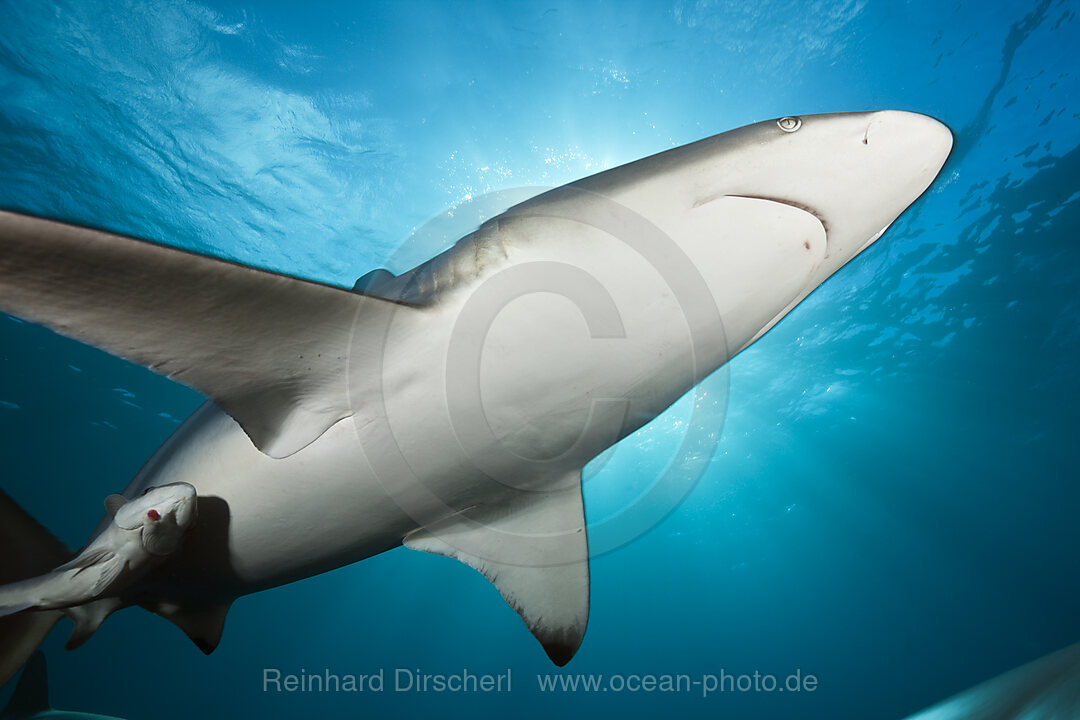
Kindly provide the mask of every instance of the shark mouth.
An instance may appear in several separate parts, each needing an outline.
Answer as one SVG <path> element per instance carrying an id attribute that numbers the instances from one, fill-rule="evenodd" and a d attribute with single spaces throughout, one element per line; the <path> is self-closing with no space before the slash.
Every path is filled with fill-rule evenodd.
<path id="1" fill-rule="evenodd" d="M 724 197 L 752 199 L 766 201 L 788 206 L 805 212 L 815 217 L 821 224 L 825 231 L 828 237 L 829 225 L 825 218 L 815 209 L 804 204 L 789 200 L 775 197 L 758 195 L 725 194 Z M 885 231 L 884 227 L 880 233 L 869 241 L 868 244 L 881 235 Z"/>

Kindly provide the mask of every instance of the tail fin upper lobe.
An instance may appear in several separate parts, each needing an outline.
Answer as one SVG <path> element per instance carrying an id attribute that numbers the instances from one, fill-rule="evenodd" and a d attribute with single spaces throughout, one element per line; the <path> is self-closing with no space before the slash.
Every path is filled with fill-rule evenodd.
<path id="1" fill-rule="evenodd" d="M 69 559 L 73 554 L 65 545 L 38 523 L 7 495 L 0 490 L 0 585 L 36 576 L 48 571 Z M 59 611 L 31 611 L 0 618 L 0 686 L 4 685 L 26 662 L 55 624 L 64 614 Z"/>
<path id="2" fill-rule="evenodd" d="M 13 694 L 6 707 L 0 713 L 0 720 L 18 720 L 31 717 L 38 713 L 49 710 L 47 671 L 44 655 L 39 651 L 35 651 L 27 663 Z"/>

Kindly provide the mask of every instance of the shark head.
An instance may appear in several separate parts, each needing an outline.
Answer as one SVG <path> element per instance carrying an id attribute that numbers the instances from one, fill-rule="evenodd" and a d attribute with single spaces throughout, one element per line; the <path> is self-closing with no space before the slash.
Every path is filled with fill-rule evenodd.
<path id="1" fill-rule="evenodd" d="M 522 203 L 502 217 L 536 215 L 537 226 L 554 217 L 572 218 L 583 228 L 596 228 L 631 245 L 663 279 L 664 286 L 680 295 L 680 312 L 691 326 L 716 326 L 716 317 L 691 319 L 686 308 L 714 306 L 725 327 L 726 341 L 707 340 L 701 346 L 726 346 L 734 352 L 754 341 L 820 284 L 878 238 L 934 181 L 952 150 L 952 133 L 943 123 L 924 115 L 902 111 L 878 111 L 785 117 L 768 120 L 710 137 L 598 174 Z M 632 257 L 615 257 L 607 249 L 606 265 L 617 265 L 639 295 L 657 294 L 649 285 L 648 272 L 634 274 Z M 572 238 L 581 247 L 606 247 L 597 233 Z M 712 368 L 729 358 L 730 352 L 719 352 L 703 364 Z"/>
<path id="2" fill-rule="evenodd" d="M 180 482 L 149 488 L 139 497 L 125 503 L 117 509 L 113 521 L 119 527 L 125 530 L 136 530 L 141 528 L 141 540 L 143 548 L 152 555 L 159 556 L 169 555 L 176 550 L 184 533 L 194 524 L 196 517 L 196 489 L 188 483 Z"/>
<path id="3" fill-rule="evenodd" d="M 719 262 L 737 276 L 775 277 L 764 266 L 747 261 L 776 250 L 776 242 L 792 241 L 796 250 L 806 241 L 810 256 L 805 267 L 814 267 L 804 286 L 812 289 L 877 239 L 933 182 L 949 157 L 954 141 L 948 126 L 928 116 L 912 112 L 888 110 L 784 117 L 741 127 L 598 174 L 522 204 L 510 212 L 520 214 L 538 208 L 547 213 L 560 202 L 558 209 L 581 221 L 602 227 L 607 208 L 594 198 L 607 197 L 658 227 L 703 271 Z"/>
<path id="4" fill-rule="evenodd" d="M 715 192 L 774 201 L 808 212 L 821 222 L 826 238 L 825 255 L 817 273 L 819 283 L 881 236 L 893 221 L 931 185 L 946 161 L 954 144 L 951 131 L 942 123 L 925 115 L 902 111 L 880 111 L 788 117 L 759 123 L 719 136 L 727 156 L 716 168 Z"/>

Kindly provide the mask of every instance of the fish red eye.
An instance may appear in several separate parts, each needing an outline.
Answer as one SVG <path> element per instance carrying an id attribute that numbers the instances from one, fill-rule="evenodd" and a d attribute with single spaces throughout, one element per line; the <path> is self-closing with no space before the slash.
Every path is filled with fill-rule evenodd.
<path id="1" fill-rule="evenodd" d="M 160 513 L 154 509 L 150 509 L 147 513 L 147 517 L 151 520 L 155 521 L 160 520 Z"/>

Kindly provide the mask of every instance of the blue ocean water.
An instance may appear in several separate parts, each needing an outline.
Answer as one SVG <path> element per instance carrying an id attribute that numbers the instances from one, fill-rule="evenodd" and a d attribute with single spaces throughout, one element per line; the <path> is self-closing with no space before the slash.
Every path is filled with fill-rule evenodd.
<path id="1" fill-rule="evenodd" d="M 238 600 L 219 648 L 206 658 L 174 626 L 138 610 L 119 612 L 83 649 L 65 653 L 66 621 L 46 640 L 56 706 L 132 718 L 472 715 L 476 712 L 543 718 L 615 711 L 626 717 L 901 718 L 990 676 L 1079 640 L 1080 500 L 1076 436 L 1080 426 L 1080 139 L 1076 3 L 798 1 L 521 3 L 39 2 L 0 1 L 0 207 L 101 227 L 306 278 L 347 286 L 373 267 L 406 268 L 439 248 L 413 234 L 465 202 L 464 224 L 523 188 L 550 187 L 736 126 L 785 115 L 895 107 L 934 115 L 955 130 L 956 147 L 938 182 L 875 244 L 691 397 L 586 471 L 589 522 L 600 522 L 675 462 L 705 467 L 686 499 L 654 527 L 594 558 L 590 629 L 575 661 L 557 673 L 518 619 L 481 576 L 450 561 L 400 549 L 325 575 Z M 0 316 L 0 441 L 3 489 L 69 545 L 79 547 L 99 520 L 103 496 L 121 490 L 150 454 L 202 400 L 197 393 L 36 326 Z M 802 692 L 542 692 L 539 675 L 751 674 L 813 674 L 817 688 Z M 264 693 L 263 669 L 388 675 L 383 693 Z M 398 668 L 431 673 L 513 673 L 507 693 L 393 692 Z M 679 454 L 692 404 L 710 396 L 724 400 L 707 418 L 719 439 L 691 458 Z"/>

